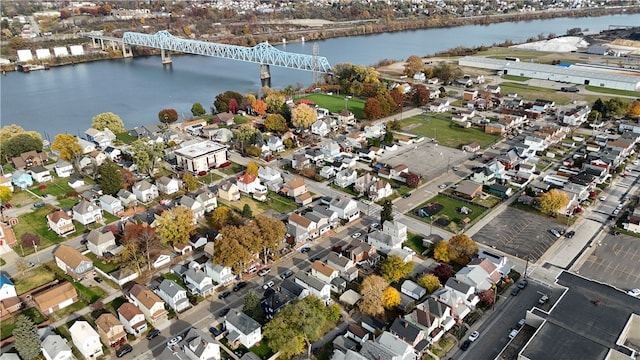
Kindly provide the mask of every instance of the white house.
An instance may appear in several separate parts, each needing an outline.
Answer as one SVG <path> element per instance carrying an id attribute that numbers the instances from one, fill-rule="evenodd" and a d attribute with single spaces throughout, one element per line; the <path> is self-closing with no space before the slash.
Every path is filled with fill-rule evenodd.
<path id="1" fill-rule="evenodd" d="M 189 303 L 186 290 L 173 281 L 168 279 L 164 279 L 161 283 L 156 291 L 159 297 L 167 303 L 173 310 L 177 312 L 181 312 L 185 310 L 190 307 L 190 303 Z"/>
<path id="2" fill-rule="evenodd" d="M 322 137 L 326 136 L 330 131 L 330 129 L 328 125 L 325 121 L 321 120 L 317 120 L 316 122 L 311 125 L 311 132 Z"/>
<path id="3" fill-rule="evenodd" d="M 268 147 L 270 151 L 274 152 L 281 152 L 285 150 L 285 147 L 281 138 L 277 136 L 273 136 L 273 137 L 268 138 L 266 142 Z"/>
<path id="4" fill-rule="evenodd" d="M 110 195 L 104 195 L 100 197 L 100 205 L 103 210 L 113 215 L 117 215 L 123 211 L 124 211 L 124 207 L 121 200 L 117 198 Z"/>
<path id="5" fill-rule="evenodd" d="M 55 170 L 57 176 L 60 177 L 69 177 L 73 174 L 74 170 L 73 165 L 70 163 L 62 159 L 59 159 L 54 166 L 54 172 Z"/>
<path id="6" fill-rule="evenodd" d="M 244 174 L 237 176 L 237 184 L 239 191 L 247 194 L 251 194 L 255 192 L 257 187 L 261 186 L 259 178 L 254 175 L 245 172 Z"/>
<path id="7" fill-rule="evenodd" d="M 402 283 L 401 288 L 401 293 L 402 293 L 416 300 L 418 300 L 422 298 L 422 297 L 426 295 L 426 289 L 422 287 L 416 283 L 410 280 L 406 280 Z"/>
<path id="8" fill-rule="evenodd" d="M 339 276 L 347 281 L 353 281 L 357 279 L 358 275 L 358 269 L 354 261 L 350 258 L 341 254 L 334 252 L 330 252 L 326 258 L 326 263 L 330 266 L 335 269 L 339 272 Z"/>
<path id="9" fill-rule="evenodd" d="M 85 359 L 97 358 L 103 355 L 102 345 L 100 341 L 100 337 L 97 331 L 91 327 L 88 322 L 79 320 L 75 322 L 69 329 L 73 344 L 79 351 Z"/>
<path id="10" fill-rule="evenodd" d="M 275 191 L 279 191 L 282 185 L 283 181 L 282 175 L 280 171 L 274 167 L 265 166 L 261 166 L 258 170 L 258 177 L 266 187 L 270 190 Z"/>
<path id="11" fill-rule="evenodd" d="M 84 133 L 86 140 L 90 141 L 94 143 L 99 147 L 103 149 L 111 145 L 116 138 L 115 134 L 108 128 L 104 128 L 102 131 L 93 128 L 89 128 Z"/>
<path id="12" fill-rule="evenodd" d="M 388 235 L 397 240 L 396 242 L 404 243 L 407 239 L 407 226 L 395 220 L 391 221 L 388 220 L 384 222 L 382 232 Z"/>
<path id="13" fill-rule="evenodd" d="M 331 288 L 330 284 L 324 282 L 316 277 L 303 272 L 297 272 L 295 275 L 294 282 L 300 285 L 309 291 L 309 294 L 316 296 L 323 300 L 327 304 L 331 302 Z"/>
<path id="14" fill-rule="evenodd" d="M 357 178 L 357 171 L 354 169 L 346 169 L 339 171 L 335 176 L 334 183 L 338 186 L 345 188 L 355 183 L 355 182 Z"/>
<path id="15" fill-rule="evenodd" d="M 50 334 L 42 341 L 41 346 L 42 353 L 46 360 L 70 360 L 74 359 L 74 357 L 71 348 L 67 345 L 67 341 L 59 335 L 55 334 Z"/>
<path id="16" fill-rule="evenodd" d="M 43 166 L 36 166 L 31 168 L 30 168 L 29 172 L 34 180 L 40 183 L 47 182 L 51 182 L 52 178 L 51 174 L 49 170 Z"/>
<path id="17" fill-rule="evenodd" d="M 0 274 L 0 301 L 6 299 L 17 297 L 17 292 L 16 294 L 15 286 L 7 276 L 3 274 Z"/>
<path id="18" fill-rule="evenodd" d="M 196 224 L 200 218 L 204 216 L 205 210 L 201 203 L 196 200 L 190 196 L 185 195 L 180 198 L 180 205 L 192 210 L 193 214 L 193 223 Z"/>
<path id="19" fill-rule="evenodd" d="M 115 238 L 114 234 L 110 231 L 106 231 L 104 232 L 100 229 L 93 229 L 87 236 L 87 247 L 91 252 L 97 256 L 103 256 L 105 252 L 108 252 L 116 248 Z"/>
<path id="20" fill-rule="evenodd" d="M 72 208 L 73 212 L 73 220 L 77 221 L 83 225 L 87 226 L 86 225 L 97 222 L 102 222 L 103 219 L 102 214 L 102 210 L 99 206 L 86 200 L 82 200 Z"/>
<path id="21" fill-rule="evenodd" d="M 46 215 L 48 227 L 55 232 L 60 236 L 64 236 L 75 231 L 75 227 L 71 218 L 64 210 L 58 210 L 52 213 Z"/>
<path id="22" fill-rule="evenodd" d="M 210 262 L 207 262 L 205 269 L 206 274 L 213 279 L 214 282 L 220 285 L 224 285 L 228 284 L 233 281 L 235 277 L 230 267 L 226 267 L 218 264 L 214 264 Z"/>
<path id="23" fill-rule="evenodd" d="M 205 213 L 213 211 L 217 206 L 217 198 L 214 193 L 208 190 L 204 189 L 200 189 L 194 193 L 195 197 L 195 200 L 199 202 L 203 208 Z"/>
<path id="24" fill-rule="evenodd" d="M 96 150 L 96 145 L 92 142 L 80 138 L 79 137 L 78 142 L 82 150 L 82 154 L 86 154 L 91 153 L 91 152 Z"/>
<path id="25" fill-rule="evenodd" d="M 207 140 L 198 143 L 186 146 L 175 151 L 177 165 L 187 171 L 198 173 L 202 171 L 208 171 L 212 168 L 216 168 L 227 162 L 227 150 L 226 146 Z"/>
<path id="26" fill-rule="evenodd" d="M 116 195 L 121 202 L 123 206 L 133 206 L 137 203 L 137 199 L 135 195 L 129 191 L 124 189 L 120 189 Z"/>
<path id="27" fill-rule="evenodd" d="M 450 105 L 448 100 L 437 100 L 430 103 L 429 104 L 429 111 L 432 112 L 441 113 L 445 112 L 449 110 L 449 105 Z"/>
<path id="28" fill-rule="evenodd" d="M 177 179 L 166 176 L 162 176 L 155 181 L 155 183 L 158 189 L 158 192 L 163 194 L 170 195 L 179 191 L 180 189 L 181 182 Z"/>
<path id="29" fill-rule="evenodd" d="M 133 303 L 125 302 L 117 310 L 119 320 L 123 325 L 126 332 L 135 336 L 140 336 L 147 331 L 147 322 L 145 318 L 144 313 L 137 307 Z"/>
<path id="30" fill-rule="evenodd" d="M 120 160 L 122 153 L 123 152 L 119 149 L 111 146 L 107 146 L 103 151 L 106 156 L 111 160 L 115 162 L 117 162 Z"/>
<path id="31" fill-rule="evenodd" d="M 208 276 L 207 276 L 205 271 L 191 268 L 183 274 L 185 284 L 190 292 L 197 295 L 204 297 L 210 295 L 214 291 L 213 280 Z"/>
<path id="32" fill-rule="evenodd" d="M 145 180 L 143 180 L 138 182 L 133 185 L 132 190 L 133 194 L 135 195 L 137 200 L 145 203 L 156 199 L 159 195 L 158 189 L 156 185 L 152 184 Z"/>
<path id="33" fill-rule="evenodd" d="M 231 309 L 225 319 L 225 326 L 228 332 L 226 337 L 230 344 L 234 344 L 238 342 L 245 346 L 246 348 L 250 348 L 260 341 L 262 340 L 261 328 L 260 324 L 244 313 L 235 309 Z"/>
<path id="34" fill-rule="evenodd" d="M 182 341 L 178 346 L 184 353 L 186 359 L 195 360 L 221 360 L 220 351 L 220 344 L 216 342 L 207 334 L 195 328 L 190 328 Z M 182 360 L 182 357 L 178 356 L 181 352 L 170 354 L 171 358 L 176 357 Z M 173 351 L 171 348 L 164 352 Z"/>
<path id="35" fill-rule="evenodd" d="M 348 197 L 344 197 L 340 196 L 332 199 L 329 205 L 329 210 L 333 211 L 337 214 L 338 218 L 345 220 L 349 222 L 357 219 L 360 215 L 357 205 L 356 201 Z"/>
<path id="36" fill-rule="evenodd" d="M 334 268 L 326 263 L 321 261 L 317 260 L 312 263 L 311 269 L 311 275 L 328 284 L 331 284 L 331 281 L 339 276 L 339 272 Z"/>

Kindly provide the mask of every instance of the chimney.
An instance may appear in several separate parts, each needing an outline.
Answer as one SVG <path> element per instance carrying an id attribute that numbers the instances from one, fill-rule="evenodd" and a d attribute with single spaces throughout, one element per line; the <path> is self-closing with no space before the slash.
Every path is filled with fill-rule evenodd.
<path id="1" fill-rule="evenodd" d="M 408 328 L 408 322 L 406 321 L 403 323 L 404 327 L 404 328 Z"/>

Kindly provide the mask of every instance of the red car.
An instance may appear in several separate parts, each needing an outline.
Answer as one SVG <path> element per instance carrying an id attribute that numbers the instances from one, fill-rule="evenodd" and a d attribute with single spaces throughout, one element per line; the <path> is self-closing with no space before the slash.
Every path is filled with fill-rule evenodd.
<path id="1" fill-rule="evenodd" d="M 200 171 L 198 174 L 198 176 L 203 176 L 207 175 L 207 171 Z"/>
<path id="2" fill-rule="evenodd" d="M 12 208 L 12 205 L 10 203 L 6 203 L 4 204 L 5 208 L 10 209 Z"/>

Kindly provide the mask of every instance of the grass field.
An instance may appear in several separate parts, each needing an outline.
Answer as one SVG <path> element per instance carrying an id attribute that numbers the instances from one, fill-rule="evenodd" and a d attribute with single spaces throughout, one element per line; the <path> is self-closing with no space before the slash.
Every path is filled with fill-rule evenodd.
<path id="1" fill-rule="evenodd" d="M 127 132 L 123 132 L 116 135 L 116 139 L 120 140 L 121 141 L 126 144 L 128 144 L 138 139 L 136 137 L 131 135 Z"/>
<path id="2" fill-rule="evenodd" d="M 41 190 L 38 185 L 32 187 L 30 190 L 36 194 L 41 196 L 41 195 L 45 194 L 56 197 L 61 195 L 65 195 L 68 192 L 76 191 L 68 185 L 68 179 L 64 178 L 54 178 L 54 182 L 44 184 L 45 188 Z"/>
<path id="3" fill-rule="evenodd" d="M 441 195 L 437 195 L 412 210 L 409 215 L 426 223 L 430 223 L 433 219 L 433 223 L 441 218 L 447 219 L 451 221 L 447 229 L 448 230 L 454 232 L 454 233 L 462 229 L 461 221 L 465 218 L 469 218 L 471 222 L 483 214 L 485 210 L 484 208 Z M 421 217 L 416 215 L 417 210 L 427 205 L 429 203 L 438 203 L 445 207 L 432 218 L 428 217 Z M 463 206 L 465 206 L 473 211 L 469 214 L 460 214 L 455 210 Z"/>
<path id="4" fill-rule="evenodd" d="M 521 82 L 529 80 L 530 78 L 522 76 L 510 75 L 507 74 L 502 76 L 503 79 L 513 81 L 517 81 Z"/>
<path id="5" fill-rule="evenodd" d="M 585 86 L 586 90 L 599 93 L 624 96 L 629 96 L 633 97 L 640 98 L 640 92 L 631 91 L 614 89 L 597 87 L 598 86 L 590 86 L 589 85 Z"/>
<path id="6" fill-rule="evenodd" d="M 90 252 L 85 255 L 93 261 L 94 266 L 98 268 L 107 274 L 118 269 L 120 264 L 119 264 L 115 262 L 105 263 L 101 260 L 94 254 Z"/>
<path id="7" fill-rule="evenodd" d="M 279 213 L 288 213 L 298 208 L 298 205 L 292 200 L 270 191 L 269 192 L 267 201 L 263 203 L 243 194 L 242 195 L 239 201 L 229 202 L 218 200 L 218 202 L 238 211 L 242 211 L 245 204 L 248 204 L 252 211 L 253 216 L 263 213 L 268 210 L 272 210 Z"/>
<path id="8" fill-rule="evenodd" d="M 40 266 L 29 269 L 23 274 L 25 275 L 20 274 L 16 277 L 15 281 L 16 291 L 17 294 L 22 294 L 52 281 L 55 279 L 55 273 L 51 271 L 45 266 Z"/>
<path id="9" fill-rule="evenodd" d="M 406 119 L 402 120 L 403 131 L 426 137 L 435 137 L 439 144 L 450 147 L 459 149 L 464 145 L 474 141 L 479 143 L 483 148 L 495 142 L 499 138 L 495 135 L 485 134 L 482 130 L 471 128 L 462 128 L 443 118 L 438 118 L 431 116 L 419 115 Z"/>
<path id="10" fill-rule="evenodd" d="M 246 168 L 242 165 L 237 163 L 232 162 L 230 166 L 223 168 L 217 169 L 221 172 L 227 175 L 233 175 L 240 172 L 244 170 Z"/>
<path id="11" fill-rule="evenodd" d="M 334 113 L 338 113 L 346 108 L 354 114 L 356 118 L 362 118 L 365 101 L 358 98 L 353 98 L 345 100 L 345 95 L 312 94 L 302 97 L 302 98 L 311 100 L 321 108 L 325 108 Z M 297 98 L 296 102 L 301 98 Z"/>
<path id="12" fill-rule="evenodd" d="M 13 316 L 3 320 L 0 324 L 0 339 L 5 339 L 11 336 L 15 327 L 15 323 L 17 319 L 17 316 Z M 45 320 L 42 315 L 36 308 L 32 307 L 33 308 L 24 309 L 21 314 L 25 315 L 31 319 L 36 325 L 41 323 Z"/>

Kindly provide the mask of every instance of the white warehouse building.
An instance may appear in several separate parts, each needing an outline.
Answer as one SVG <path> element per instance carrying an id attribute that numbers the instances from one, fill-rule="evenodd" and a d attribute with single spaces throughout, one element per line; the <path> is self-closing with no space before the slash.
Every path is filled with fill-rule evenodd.
<path id="1" fill-rule="evenodd" d="M 512 75 L 545 80 L 565 82 L 576 84 L 581 84 L 599 87 L 631 91 L 640 91 L 640 73 L 635 73 L 630 70 L 622 70 L 614 72 L 614 70 L 603 67 L 593 67 L 592 71 L 588 66 L 574 65 L 568 67 L 535 63 L 522 62 L 471 56 L 466 56 L 457 62 L 461 66 L 480 68 L 494 70 L 503 75 Z M 625 71 L 624 76 L 620 71 Z"/>

